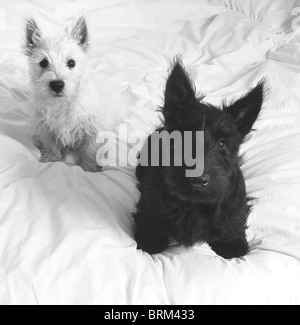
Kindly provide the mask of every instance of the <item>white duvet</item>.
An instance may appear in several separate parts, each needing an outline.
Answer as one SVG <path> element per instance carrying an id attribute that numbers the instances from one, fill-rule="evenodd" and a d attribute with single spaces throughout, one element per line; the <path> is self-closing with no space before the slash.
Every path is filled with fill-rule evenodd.
<path id="1" fill-rule="evenodd" d="M 0 0 L 0 304 L 300 304 L 300 29 L 295 28 L 293 9 L 300 5 L 300 1 L 216 0 L 90 0 L 82 1 Z M 173 57 L 180 54 L 198 89 L 207 95 L 206 101 L 219 105 L 223 99 L 241 95 L 263 78 L 267 78 L 269 91 L 260 120 L 255 124 L 256 131 L 242 149 L 245 158 L 244 171 L 249 195 L 256 198 L 249 220 L 248 239 L 252 250 L 245 258 L 227 261 L 218 256 L 206 245 L 200 245 L 188 250 L 174 245 L 161 254 L 152 256 L 137 250 L 133 235 L 134 226 L 131 216 L 139 196 L 134 175 L 134 168 L 106 168 L 99 174 L 85 173 L 78 167 L 62 163 L 42 164 L 38 162 L 39 152 L 32 144 L 30 130 L 27 126 L 29 87 L 26 60 L 21 50 L 24 34 L 24 18 L 30 16 L 38 17 L 40 25 L 64 23 L 82 12 L 86 15 L 91 31 L 92 46 L 90 63 L 101 77 L 116 83 L 129 108 L 125 121 L 131 130 L 139 129 L 149 133 L 160 123 L 156 107 L 162 103 L 165 80 Z"/>

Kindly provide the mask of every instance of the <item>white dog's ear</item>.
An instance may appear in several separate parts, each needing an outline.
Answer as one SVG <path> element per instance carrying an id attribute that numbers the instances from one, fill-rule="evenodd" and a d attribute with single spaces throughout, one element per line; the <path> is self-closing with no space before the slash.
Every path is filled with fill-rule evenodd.
<path id="1" fill-rule="evenodd" d="M 28 19 L 26 23 L 26 36 L 25 53 L 26 55 L 31 56 L 33 51 L 38 45 L 40 42 L 41 38 L 41 34 L 40 30 L 37 25 L 34 19 Z"/>
<path id="2" fill-rule="evenodd" d="M 83 50 L 87 50 L 88 48 L 88 30 L 86 21 L 84 17 L 83 16 L 79 18 L 74 26 L 71 30 L 70 35 L 71 38 L 78 42 L 78 43 L 82 48 Z"/>

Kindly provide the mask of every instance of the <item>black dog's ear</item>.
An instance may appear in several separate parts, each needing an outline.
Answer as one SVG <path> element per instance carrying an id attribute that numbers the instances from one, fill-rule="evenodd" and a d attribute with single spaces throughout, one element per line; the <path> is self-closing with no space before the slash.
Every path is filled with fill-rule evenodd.
<path id="1" fill-rule="evenodd" d="M 39 43 L 41 39 L 41 34 L 40 30 L 37 25 L 36 21 L 33 19 L 29 19 L 26 23 L 26 36 L 25 53 L 26 55 L 31 56 L 33 51 L 37 46 Z"/>
<path id="2" fill-rule="evenodd" d="M 229 107 L 225 107 L 224 110 L 227 113 L 232 117 L 235 123 L 237 128 L 244 138 L 251 130 L 253 126 L 261 111 L 264 98 L 264 92 L 265 82 L 263 79 L 259 84 L 243 97 L 233 102 Z"/>
<path id="3" fill-rule="evenodd" d="M 165 118 L 166 123 L 177 118 L 180 113 L 188 114 L 187 110 L 190 108 L 190 104 L 197 100 L 194 86 L 183 66 L 180 60 L 176 60 L 174 64 L 171 72 L 167 80 L 165 92 L 165 104 L 162 110 Z"/>
<path id="4" fill-rule="evenodd" d="M 82 48 L 83 50 L 87 50 L 89 44 L 88 43 L 88 29 L 87 25 L 86 20 L 82 15 L 76 22 L 74 26 L 71 31 L 71 35 L 70 33 L 71 38 L 78 42 L 78 43 Z"/>

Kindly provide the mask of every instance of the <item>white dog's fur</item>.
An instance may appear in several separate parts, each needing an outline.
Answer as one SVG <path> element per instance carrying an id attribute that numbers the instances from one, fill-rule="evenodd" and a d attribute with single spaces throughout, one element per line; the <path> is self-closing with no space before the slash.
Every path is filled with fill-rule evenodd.
<path id="1" fill-rule="evenodd" d="M 62 36 L 50 38 L 43 38 L 41 31 L 34 20 L 28 20 L 26 28 L 26 42 L 25 51 L 29 58 L 29 68 L 33 89 L 32 105 L 33 109 L 33 123 L 35 143 L 41 151 L 41 157 L 40 161 L 45 162 L 63 161 L 67 151 L 71 150 L 76 152 L 79 156 L 78 164 L 86 171 L 96 171 L 100 169 L 96 161 L 97 151 L 99 147 L 96 143 L 97 134 L 109 126 L 104 110 L 109 111 L 110 107 L 102 107 L 99 101 L 99 95 L 87 69 L 88 33 L 85 19 L 81 17 L 76 22 L 73 27 Z M 59 80 L 63 81 L 65 86 L 62 92 L 58 94 L 50 88 L 50 82 Z M 71 59 L 75 62 L 75 67 L 68 66 Z M 41 66 L 42 60 L 47 60 L 46 67 Z M 114 94 L 110 94 L 110 98 L 114 98 Z"/>

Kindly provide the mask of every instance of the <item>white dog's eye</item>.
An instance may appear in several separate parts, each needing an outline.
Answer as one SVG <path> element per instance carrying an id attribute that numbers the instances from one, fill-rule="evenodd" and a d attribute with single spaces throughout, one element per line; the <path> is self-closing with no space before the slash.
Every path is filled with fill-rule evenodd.
<path id="1" fill-rule="evenodd" d="M 49 65 L 49 63 L 47 59 L 45 59 L 40 62 L 40 66 L 43 68 L 47 68 Z"/>
<path id="2" fill-rule="evenodd" d="M 67 66 L 71 69 L 75 67 L 76 66 L 76 62 L 75 61 L 71 59 L 71 61 L 70 59 L 67 63 Z"/>

